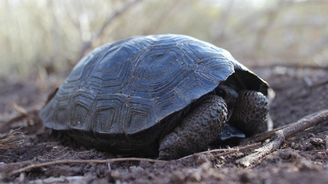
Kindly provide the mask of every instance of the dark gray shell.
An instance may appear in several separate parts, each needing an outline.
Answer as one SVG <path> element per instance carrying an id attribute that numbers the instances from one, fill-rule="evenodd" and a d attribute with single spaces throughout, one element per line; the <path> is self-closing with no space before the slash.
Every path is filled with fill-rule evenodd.
<path id="1" fill-rule="evenodd" d="M 259 91 L 266 95 L 268 88 L 267 84 L 234 59 L 226 50 L 188 36 L 168 34 L 169 35 L 159 35 L 134 37 L 99 47 L 78 63 L 52 99 L 43 108 L 40 115 L 46 127 L 57 130 L 73 130 L 102 135 L 118 135 L 124 139 L 147 132 L 144 139 L 156 140 L 160 131 L 166 127 L 165 123 L 173 124 L 162 120 L 177 112 L 179 112 L 198 99 L 213 90 L 223 81 L 234 73 L 241 87 Z"/>

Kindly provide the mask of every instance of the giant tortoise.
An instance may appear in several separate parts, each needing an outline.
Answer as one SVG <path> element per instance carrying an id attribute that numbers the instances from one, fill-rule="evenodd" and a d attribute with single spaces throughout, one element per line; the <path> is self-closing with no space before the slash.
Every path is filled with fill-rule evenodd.
<path id="1" fill-rule="evenodd" d="M 46 127 L 70 136 L 78 143 L 113 152 L 135 155 L 157 155 L 161 159 L 173 159 L 206 149 L 210 143 L 217 140 L 219 135 L 225 131 L 225 127 L 231 127 L 241 131 L 247 136 L 268 130 L 270 126 L 269 107 L 269 95 L 270 88 L 266 82 L 233 58 L 229 52 L 206 42 L 188 36 L 171 34 L 137 36 L 101 46 L 93 51 L 78 63 L 58 90 L 43 108 L 39 114 Z"/>

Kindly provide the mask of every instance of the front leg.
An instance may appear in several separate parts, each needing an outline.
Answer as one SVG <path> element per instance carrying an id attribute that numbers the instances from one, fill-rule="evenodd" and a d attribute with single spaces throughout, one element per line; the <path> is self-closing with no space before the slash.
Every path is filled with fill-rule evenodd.
<path id="1" fill-rule="evenodd" d="M 246 135 L 251 136 L 255 134 L 267 131 L 273 128 L 272 121 L 269 115 L 269 102 L 268 98 L 261 93 L 256 91 L 245 90 L 240 92 L 236 102 L 232 116 L 229 123 L 246 133 Z"/>
<path id="2" fill-rule="evenodd" d="M 191 110 L 179 125 L 170 133 L 163 137 L 164 138 L 160 141 L 159 152 L 159 159 L 173 159 L 190 154 L 201 151 L 207 148 L 210 143 L 216 140 L 218 134 L 223 126 L 223 124 L 227 122 L 227 116 L 228 112 L 226 103 L 220 96 L 210 95 L 199 104 L 198 106 Z"/>

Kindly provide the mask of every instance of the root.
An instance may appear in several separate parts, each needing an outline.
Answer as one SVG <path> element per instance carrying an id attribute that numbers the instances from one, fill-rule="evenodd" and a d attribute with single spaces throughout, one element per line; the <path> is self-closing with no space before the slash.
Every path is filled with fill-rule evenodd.
<path id="1" fill-rule="evenodd" d="M 242 158 L 237 160 L 236 162 L 242 166 L 247 167 L 259 162 L 260 161 L 267 155 L 278 149 L 284 142 L 287 138 L 293 136 L 297 133 L 303 131 L 320 123 L 328 120 L 328 109 L 327 109 L 309 115 L 304 117 L 296 122 L 279 129 L 272 132 L 262 134 L 250 140 L 252 141 L 256 140 L 257 141 L 261 140 L 266 139 L 274 135 L 276 135 L 275 136 L 272 141 L 263 145 L 263 146 L 257 149 L 252 153 Z"/>

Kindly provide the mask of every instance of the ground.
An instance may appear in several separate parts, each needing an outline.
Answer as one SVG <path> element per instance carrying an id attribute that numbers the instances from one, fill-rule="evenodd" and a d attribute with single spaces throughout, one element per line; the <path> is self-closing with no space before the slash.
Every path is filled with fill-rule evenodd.
<path id="1" fill-rule="evenodd" d="M 18 118 L 10 124 L 6 121 L 19 113 L 24 114 L 25 110 L 29 111 L 40 108 L 46 99 L 47 95 L 59 80 L 41 80 L 37 77 L 32 80 L 24 80 L 6 79 L 0 80 L 0 130 L 3 138 L 8 130 L 20 128 L 15 135 L 23 138 L 24 142 L 19 142 L 18 147 L 6 148 L 0 148 L 0 172 L 1 182 L 8 183 L 145 183 L 270 183 L 328 183 L 328 122 L 324 122 L 313 128 L 299 133 L 286 141 L 282 148 L 269 155 L 252 167 L 246 168 L 237 165 L 235 161 L 249 152 L 237 152 L 224 156 L 220 156 L 216 153 L 209 153 L 178 160 L 162 163 L 143 161 L 116 162 L 109 164 L 92 164 L 88 163 L 78 164 L 58 164 L 30 170 L 22 173 L 8 176 L 9 172 L 30 164 L 55 160 L 72 159 L 104 159 L 115 158 L 119 156 L 82 147 L 73 143 L 69 139 L 54 135 L 50 131 L 43 128 L 41 123 L 34 115 L 27 118 Z M 324 109 L 328 109 L 328 70 L 308 68 L 275 66 L 277 67 L 268 67 L 254 68 L 255 72 L 267 80 L 276 92 L 276 96 L 271 105 L 271 115 L 276 127 L 294 122 L 306 115 Z"/>

